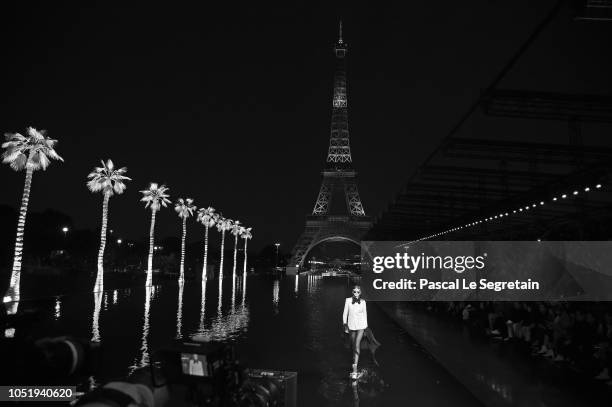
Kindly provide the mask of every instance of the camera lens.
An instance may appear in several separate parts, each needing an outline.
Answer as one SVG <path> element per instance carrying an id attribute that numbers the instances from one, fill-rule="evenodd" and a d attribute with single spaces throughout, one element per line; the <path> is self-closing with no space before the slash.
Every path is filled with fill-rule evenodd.
<path id="1" fill-rule="evenodd" d="M 243 406 L 277 406 L 280 392 L 280 385 L 275 379 L 261 379 L 256 382 L 251 382 L 246 385 L 244 389 L 244 392 L 241 404 Z"/>
<path id="2" fill-rule="evenodd" d="M 54 375 L 64 377 L 86 374 L 91 370 L 92 364 L 93 353 L 96 347 L 89 343 L 83 343 L 72 338 L 63 337 L 58 338 L 44 339 L 37 342 L 37 346 L 43 357 L 43 363 L 47 368 L 48 373 Z"/>

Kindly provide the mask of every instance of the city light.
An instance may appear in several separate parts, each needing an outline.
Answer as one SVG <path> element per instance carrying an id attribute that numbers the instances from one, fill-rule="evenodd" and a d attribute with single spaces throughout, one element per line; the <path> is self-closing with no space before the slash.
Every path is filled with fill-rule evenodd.
<path id="1" fill-rule="evenodd" d="M 117 239 L 117 244 L 120 244 L 118 245 L 122 244 L 122 239 Z"/>

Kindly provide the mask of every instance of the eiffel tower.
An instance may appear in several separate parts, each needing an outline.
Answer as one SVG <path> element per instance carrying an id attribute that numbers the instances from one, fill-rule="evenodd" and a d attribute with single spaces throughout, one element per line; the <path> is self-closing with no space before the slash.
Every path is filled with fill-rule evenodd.
<path id="1" fill-rule="evenodd" d="M 342 22 L 340 22 L 338 40 L 334 46 L 336 66 L 334 81 L 330 139 L 325 169 L 322 173 L 322 181 L 319 193 L 311 215 L 307 216 L 305 228 L 294 248 L 287 269 L 287 274 L 297 274 L 304 265 L 304 261 L 311 249 L 323 242 L 336 241 L 349 241 L 359 245 L 362 237 L 372 225 L 370 217 L 366 216 L 358 191 L 356 179 L 357 174 L 353 168 L 349 140 L 347 92 L 346 79 L 346 58 L 348 47 L 342 37 Z M 343 200 L 338 199 L 341 195 L 345 196 Z"/>

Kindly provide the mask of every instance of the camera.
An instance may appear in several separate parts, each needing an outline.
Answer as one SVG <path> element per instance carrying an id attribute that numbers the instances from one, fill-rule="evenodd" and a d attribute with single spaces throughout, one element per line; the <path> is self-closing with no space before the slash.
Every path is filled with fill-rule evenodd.
<path id="1" fill-rule="evenodd" d="M 96 372 L 99 358 L 99 344 L 85 339 L 66 336 L 50 337 L 35 339 L 28 330 L 32 323 L 40 317 L 36 311 L 28 311 L 4 317 L 1 322 L 1 326 L 4 332 L 15 332 L 19 333 L 14 337 L 9 336 L 0 338 L 0 360 L 2 360 L 3 368 L 10 373 L 10 380 L 16 384 L 58 384 L 77 383 Z"/>
<path id="2" fill-rule="evenodd" d="M 168 349 L 161 350 L 153 355 L 150 367 L 154 387 L 168 386 L 171 398 L 199 406 L 217 406 L 296 407 L 297 373 L 245 368 L 237 360 L 234 347 L 227 344 L 212 342 L 181 342 Z"/>
<path id="3" fill-rule="evenodd" d="M 95 372 L 97 367 L 99 356 L 99 344 L 82 339 L 81 338 L 65 337 L 42 338 L 38 340 L 4 339 L 0 347 L 0 357 L 6 370 L 11 372 L 11 379 L 16 384 L 55 384 L 78 383 Z"/>

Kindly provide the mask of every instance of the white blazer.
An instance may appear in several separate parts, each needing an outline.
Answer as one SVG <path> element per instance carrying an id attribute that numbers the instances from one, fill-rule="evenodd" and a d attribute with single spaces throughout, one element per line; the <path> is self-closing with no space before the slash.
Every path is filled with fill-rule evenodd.
<path id="1" fill-rule="evenodd" d="M 349 330 L 359 330 L 364 329 L 368 327 L 367 318 L 367 314 L 366 301 L 362 298 L 359 303 L 352 304 L 352 297 L 348 297 L 350 298 L 346 298 L 345 303 L 343 314 L 343 324 L 348 325 Z"/>

